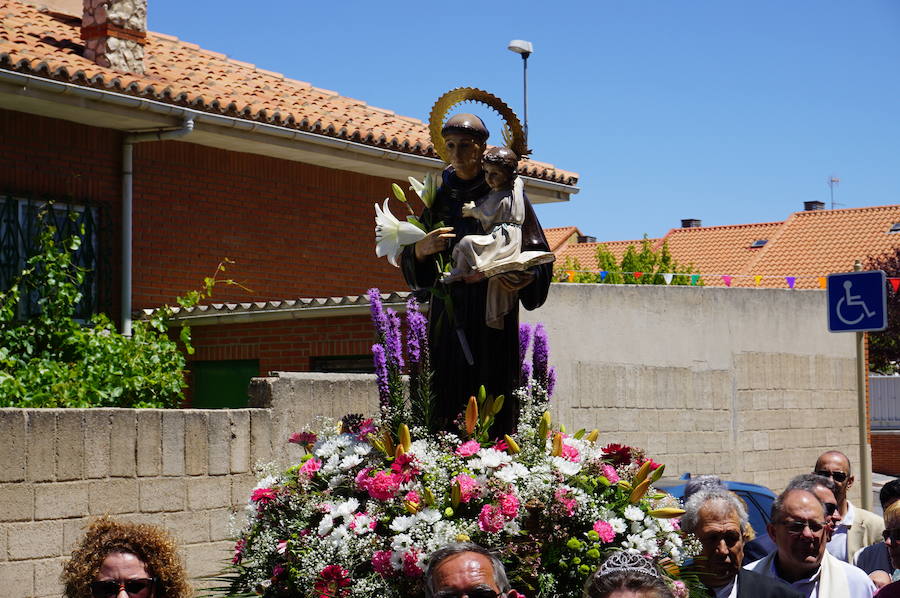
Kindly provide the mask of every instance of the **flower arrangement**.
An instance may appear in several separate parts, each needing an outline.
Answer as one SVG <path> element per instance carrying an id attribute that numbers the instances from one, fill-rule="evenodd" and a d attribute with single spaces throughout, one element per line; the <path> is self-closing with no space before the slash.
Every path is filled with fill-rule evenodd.
<path id="1" fill-rule="evenodd" d="M 654 557 L 673 578 L 673 587 L 687 597 L 687 586 L 674 580 L 683 561 L 696 552 L 696 541 L 680 532 L 677 517 L 682 514 L 675 499 L 652 488 L 665 469 L 634 447 L 600 443 L 598 430 L 571 433 L 553 423 L 548 407 L 556 374 L 548 364 L 547 339 L 542 327 L 520 327 L 520 352 L 524 385 L 515 392 L 521 410 L 517 434 L 494 439 L 488 437 L 492 417 L 502 408 L 503 399 L 482 393 L 470 398 L 457 433 L 430 431 L 425 412 L 429 398 L 427 336 L 424 317 L 412 302 L 407 312 L 406 356 L 401 349 L 400 317 L 382 306 L 376 289 L 369 293 L 379 342 L 373 348 L 381 402 L 378 420 L 350 414 L 337 422 L 323 420 L 289 439 L 306 450 L 302 459 L 284 472 L 268 472 L 251 495 L 247 506 L 249 522 L 235 548 L 229 595 L 306 596 L 317 598 L 379 598 L 419 594 L 427 555 L 447 543 L 470 540 L 499 551 L 514 588 L 530 596 L 577 596 L 589 575 L 611 551 L 620 550 Z M 410 374 L 409 403 L 405 401 L 401 370 L 406 366 Z"/>

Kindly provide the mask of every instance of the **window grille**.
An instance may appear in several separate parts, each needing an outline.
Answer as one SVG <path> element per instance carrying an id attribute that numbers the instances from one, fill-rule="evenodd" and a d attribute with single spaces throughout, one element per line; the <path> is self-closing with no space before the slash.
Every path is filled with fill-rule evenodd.
<path id="1" fill-rule="evenodd" d="M 41 222 L 56 227 L 55 240 L 59 242 L 77 233 L 81 238 L 81 246 L 73 253 L 73 264 L 85 271 L 85 277 L 80 289 L 82 298 L 76 310 L 75 318 L 85 320 L 98 311 L 108 309 L 108 300 L 103 296 L 108 286 L 108 264 L 100 256 L 110 254 L 101 250 L 101 208 L 84 202 L 60 201 L 45 198 L 39 199 L 17 194 L 0 194 L 0 291 L 8 290 L 25 267 L 28 259 L 37 253 Z M 21 301 L 19 308 L 20 317 L 27 318 L 38 313 L 38 292 L 32 292 Z"/>

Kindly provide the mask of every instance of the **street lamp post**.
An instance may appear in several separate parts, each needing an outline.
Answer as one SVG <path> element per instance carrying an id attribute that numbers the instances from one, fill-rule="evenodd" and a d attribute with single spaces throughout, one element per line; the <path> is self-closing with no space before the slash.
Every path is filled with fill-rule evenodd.
<path id="1" fill-rule="evenodd" d="M 524 128 L 525 140 L 527 144 L 528 135 L 527 100 L 527 59 L 533 51 L 533 46 L 531 42 L 523 40 L 513 40 L 509 42 L 508 49 L 511 51 L 521 55 L 523 62 L 523 106 Z"/>

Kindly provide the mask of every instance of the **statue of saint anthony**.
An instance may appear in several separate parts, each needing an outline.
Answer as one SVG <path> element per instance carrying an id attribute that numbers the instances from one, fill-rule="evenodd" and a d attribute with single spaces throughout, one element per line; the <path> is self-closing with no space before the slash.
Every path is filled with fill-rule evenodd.
<path id="1" fill-rule="evenodd" d="M 552 264 L 544 263 L 524 271 L 499 274 L 487 280 L 480 271 L 469 274 L 444 287 L 450 298 L 449 304 L 438 295 L 432 294 L 429 314 L 431 361 L 434 372 L 433 387 L 436 398 L 434 409 L 436 425 L 442 429 L 456 429 L 454 422 L 464 410 L 468 400 L 483 385 L 489 395 L 504 395 L 505 401 L 491 431 L 494 437 L 514 431 L 518 417 L 518 405 L 511 393 L 520 383 L 518 301 L 528 310 L 540 307 L 546 299 L 552 275 Z M 445 262 L 449 261 L 455 244 L 466 235 L 482 235 L 486 233 L 478 219 L 462 216 L 463 205 L 481 200 L 489 195 L 491 188 L 486 181 L 482 161 L 489 133 L 482 120 L 473 114 L 458 114 L 448 119 L 441 130 L 450 164 L 443 172 L 442 183 L 431 206 L 431 213 L 423 216 L 433 222 L 443 222 L 446 226 L 434 230 L 413 245 L 404 247 L 401 262 L 402 272 L 411 289 L 415 291 L 430 289 L 441 276 L 436 266 L 436 257 L 441 254 Z M 508 292 L 518 292 L 518 300 L 503 318 L 501 328 L 486 325 L 489 284 L 502 285 Z M 549 251 L 548 244 L 532 207 L 525 198 L 524 220 L 521 226 L 521 251 Z"/>

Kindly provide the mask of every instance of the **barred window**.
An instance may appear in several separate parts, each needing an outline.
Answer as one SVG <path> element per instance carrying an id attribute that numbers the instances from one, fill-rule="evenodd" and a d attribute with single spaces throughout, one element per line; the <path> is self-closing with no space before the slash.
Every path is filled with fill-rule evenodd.
<path id="1" fill-rule="evenodd" d="M 38 242 L 41 223 L 55 227 L 55 240 L 59 242 L 74 235 L 81 236 L 81 246 L 73 253 L 73 263 L 86 271 L 80 290 L 82 298 L 76 310 L 75 318 L 86 320 L 99 309 L 98 292 L 98 266 L 99 244 L 98 224 L 100 211 L 99 207 L 73 203 L 0 194 L 0 290 L 8 290 L 25 267 L 28 259 L 38 252 Z M 38 293 L 32 292 L 20 302 L 19 313 L 23 319 L 38 313 Z"/>

